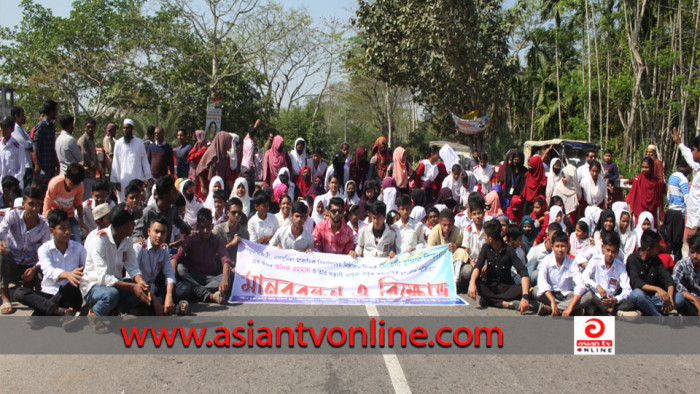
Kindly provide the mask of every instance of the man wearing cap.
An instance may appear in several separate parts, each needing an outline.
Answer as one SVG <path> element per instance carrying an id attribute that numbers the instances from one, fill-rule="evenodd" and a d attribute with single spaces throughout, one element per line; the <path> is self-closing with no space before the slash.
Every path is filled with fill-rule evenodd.
<path id="1" fill-rule="evenodd" d="M 92 214 L 97 227 L 88 234 L 85 239 L 84 245 L 86 249 L 89 247 L 89 243 L 99 231 L 103 230 L 110 226 L 109 218 L 109 214 L 112 207 L 107 203 L 103 203 L 96 206 L 92 209 Z"/>
<path id="2" fill-rule="evenodd" d="M 135 225 L 134 221 L 141 217 L 141 210 L 134 211 L 124 203 L 119 203 L 109 214 L 111 225 L 105 229 L 97 232 L 89 245 L 83 277 L 80 283 L 80 289 L 86 303 L 90 308 L 90 315 L 101 316 L 107 316 L 118 307 L 120 312 L 125 313 L 143 303 L 150 305 L 151 301 L 149 286 L 143 279 L 133 247 L 132 233 Z M 106 327 L 94 327 L 100 332 L 106 332 Z M 133 279 L 124 279 L 123 270 Z"/>
<path id="3" fill-rule="evenodd" d="M 134 122 L 130 119 L 124 119 L 123 126 L 124 137 L 120 138 L 115 144 L 110 181 L 115 184 L 120 203 L 124 201 L 124 189 L 131 180 L 136 179 L 149 183 L 149 190 L 153 182 L 151 171 L 143 141 L 139 138 L 133 135 Z"/>

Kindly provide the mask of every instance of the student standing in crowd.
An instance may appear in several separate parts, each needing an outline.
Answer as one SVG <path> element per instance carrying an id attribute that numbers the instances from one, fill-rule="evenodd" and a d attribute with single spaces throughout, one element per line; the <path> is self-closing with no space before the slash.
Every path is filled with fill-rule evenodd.
<path id="1" fill-rule="evenodd" d="M 56 173 L 58 163 L 55 148 L 55 127 L 53 123 L 58 118 L 58 105 L 55 101 L 49 100 L 44 102 L 41 112 L 44 116 L 35 127 L 32 139 L 33 145 L 33 150 L 34 174 L 42 174 L 48 179 L 52 178 Z"/>
<path id="2" fill-rule="evenodd" d="M 7 115 L 0 120 L 0 128 L 2 132 L 2 139 L 0 142 L 0 178 L 7 176 L 11 176 L 18 180 L 21 188 L 25 172 L 24 158 L 25 158 L 22 146 L 14 139 L 13 135 L 14 120 Z"/>
<path id="3" fill-rule="evenodd" d="M 74 127 L 74 119 L 72 115 L 64 114 L 59 119 L 59 123 L 62 129 L 55 141 L 55 149 L 60 168 L 60 174 L 65 174 L 68 165 L 75 163 L 82 163 L 83 159 L 83 155 L 77 141 L 73 135 Z"/>
<path id="4" fill-rule="evenodd" d="M 15 122 L 14 129 L 11 136 L 20 144 L 24 152 L 24 160 L 25 170 L 23 179 L 18 179 L 23 185 L 28 186 L 32 185 L 33 175 L 33 167 L 32 154 L 33 148 L 32 141 L 24 126 L 26 123 L 26 115 L 24 109 L 18 106 L 13 106 L 10 111 L 11 116 Z"/>
<path id="5" fill-rule="evenodd" d="M 105 178 L 105 174 L 103 166 L 98 160 L 94 135 L 97 128 L 97 124 L 96 120 L 92 118 L 89 118 L 84 121 L 84 132 L 78 140 L 77 143 L 82 153 L 83 158 L 82 163 L 86 174 L 84 182 L 84 200 L 87 200 L 91 196 L 94 183 L 96 179 L 96 173 L 99 173 L 99 179 L 101 180 Z"/>

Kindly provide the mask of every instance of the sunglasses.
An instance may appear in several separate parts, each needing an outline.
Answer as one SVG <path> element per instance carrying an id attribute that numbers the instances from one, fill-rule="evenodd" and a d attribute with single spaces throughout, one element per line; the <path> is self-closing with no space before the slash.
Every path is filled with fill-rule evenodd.
<path id="1" fill-rule="evenodd" d="M 230 214 L 233 215 L 242 215 L 242 211 L 230 211 Z"/>
<path id="2" fill-rule="evenodd" d="M 339 209 L 332 209 L 331 208 L 330 213 L 335 214 L 339 214 L 337 213 L 343 212 Z"/>

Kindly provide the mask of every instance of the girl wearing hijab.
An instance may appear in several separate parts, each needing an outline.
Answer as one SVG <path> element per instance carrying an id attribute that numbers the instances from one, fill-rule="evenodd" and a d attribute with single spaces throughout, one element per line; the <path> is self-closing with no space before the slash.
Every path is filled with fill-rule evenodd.
<path id="1" fill-rule="evenodd" d="M 518 195 L 514 195 L 505 213 L 512 222 L 520 224 L 523 214 L 523 203 L 522 198 Z"/>
<path id="2" fill-rule="evenodd" d="M 633 214 L 635 218 L 639 218 L 642 212 L 648 211 L 656 218 L 661 205 L 661 182 L 653 173 L 653 160 L 646 156 L 642 161 L 640 174 L 634 178 L 630 192 L 625 200 L 628 204 L 628 210 Z"/>
<path id="3" fill-rule="evenodd" d="M 564 214 L 562 208 L 557 205 L 551 207 L 549 213 L 549 221 L 547 227 L 553 223 L 557 223 L 561 225 L 562 230 L 568 234 L 567 228 L 563 221 L 564 221 Z"/>
<path id="4" fill-rule="evenodd" d="M 533 245 L 538 234 L 534 226 L 534 221 L 532 217 L 528 215 L 523 215 L 521 222 L 521 228 L 523 231 L 523 235 L 522 239 L 523 241 L 523 245 L 525 248 L 525 252 L 527 253 Z"/>
<path id="5" fill-rule="evenodd" d="M 313 198 L 323 195 L 326 193 L 323 183 L 323 178 L 321 174 L 320 173 L 315 175 L 314 174 L 314 179 L 312 185 L 307 194 L 307 196 L 311 196 Z"/>
<path id="6" fill-rule="evenodd" d="M 229 198 L 237 197 L 242 203 L 242 211 L 245 218 L 251 217 L 251 213 L 254 213 L 254 209 L 251 209 L 251 201 L 249 193 L 248 184 L 248 180 L 243 177 L 239 177 L 235 181 Z M 196 213 L 195 216 L 196 219 Z"/>
<path id="7" fill-rule="evenodd" d="M 209 209 L 213 212 L 215 211 L 214 202 L 214 193 L 218 190 L 222 190 L 225 188 L 224 181 L 220 176 L 214 176 L 211 180 L 208 188 L 209 192 L 205 201 L 204 200 L 203 208 Z"/>
<path id="8" fill-rule="evenodd" d="M 310 190 L 313 184 L 311 177 L 311 169 L 308 165 L 304 165 L 301 169 L 299 174 L 296 179 L 297 193 L 298 197 L 306 197 Z"/>
<path id="9" fill-rule="evenodd" d="M 301 169 L 305 166 L 307 161 L 306 144 L 305 140 L 302 138 L 296 138 L 294 145 L 294 149 L 289 153 L 289 157 L 291 162 L 291 175 L 295 177 L 301 173 Z"/>
<path id="10" fill-rule="evenodd" d="M 635 231 L 637 245 L 638 249 L 641 245 L 641 237 L 644 231 L 649 230 L 656 232 L 654 217 L 652 213 L 647 211 L 644 211 L 639 214 Z"/>
<path id="11" fill-rule="evenodd" d="M 509 200 L 514 196 L 522 193 L 525 183 L 525 174 L 527 171 L 524 165 L 524 154 L 520 151 L 515 151 L 512 158 L 512 164 L 507 168 L 504 192 L 505 197 Z"/>
<path id="12" fill-rule="evenodd" d="M 528 163 L 530 168 L 525 175 L 525 183 L 522 196 L 524 200 L 524 208 L 525 212 L 531 211 L 535 199 L 546 192 L 547 179 L 545 173 L 542 160 L 540 156 L 536 155 L 529 158 Z"/>
<path id="13" fill-rule="evenodd" d="M 333 198 L 336 197 L 340 198 L 347 203 L 347 196 L 341 192 L 340 188 L 342 187 L 341 180 L 339 179 L 337 174 L 331 174 L 329 181 L 329 187 L 328 192 L 321 196 L 325 199 L 325 203 L 327 207 L 332 197 Z"/>
<path id="14" fill-rule="evenodd" d="M 360 188 L 364 185 L 364 182 L 367 178 L 367 174 L 369 170 L 369 161 L 367 158 L 367 149 L 363 146 L 357 146 L 354 158 L 350 161 L 349 166 L 349 176 L 350 180 L 354 181 L 357 187 Z M 359 192 L 363 189 L 358 189 Z"/>
<path id="15" fill-rule="evenodd" d="M 295 196 L 295 185 L 291 181 L 291 177 L 289 169 L 284 167 L 279 170 L 278 175 L 272 185 L 273 189 L 280 184 L 285 184 L 288 188 L 287 192 L 293 199 Z"/>
<path id="16" fill-rule="evenodd" d="M 386 205 L 387 212 L 394 210 L 399 210 L 395 203 L 396 198 L 397 194 L 397 189 L 395 180 L 391 177 L 386 177 L 382 182 L 382 190 L 381 199 Z"/>
<path id="17" fill-rule="evenodd" d="M 231 133 L 220 131 L 215 137 L 212 143 L 207 149 L 197 167 L 196 173 L 202 187 L 202 194 L 206 196 L 209 200 L 210 188 L 205 189 L 204 186 L 216 177 L 220 177 L 222 184 L 231 171 L 228 153 L 232 146 L 233 142 L 233 137 Z"/>
<path id="18" fill-rule="evenodd" d="M 460 164 L 456 163 L 452 165 L 451 172 L 450 176 L 445 177 L 442 184 L 442 188 L 446 188 L 451 190 L 454 201 L 460 201 L 461 192 L 462 186 L 462 169 Z"/>
<path id="19" fill-rule="evenodd" d="M 488 194 L 491 190 L 492 183 L 491 183 L 494 173 L 494 169 L 492 165 L 488 163 L 488 157 L 487 153 L 481 153 L 479 160 L 479 165 L 474 171 L 474 176 L 476 177 L 478 190 L 482 195 L 482 196 Z"/>
<path id="20" fill-rule="evenodd" d="M 636 233 L 632 230 L 631 221 L 631 216 L 625 208 L 616 210 L 613 206 L 613 211 L 615 212 L 616 220 L 616 225 L 615 229 L 618 233 L 620 235 L 621 243 L 620 249 L 626 257 L 632 254 L 636 249 Z"/>
<path id="21" fill-rule="evenodd" d="M 388 143 L 386 137 L 380 136 L 376 140 L 372 150 L 367 179 L 377 179 L 382 180 L 387 176 L 388 168 L 392 161 L 392 155 L 391 151 L 388 147 Z"/>
<path id="22" fill-rule="evenodd" d="M 358 189 L 357 184 L 352 180 L 348 180 L 345 185 L 345 194 L 347 198 L 347 205 L 355 205 L 359 204 L 360 199 L 358 195 Z"/>
<path id="23" fill-rule="evenodd" d="M 550 217 L 551 207 L 558 206 L 564 214 L 562 222 L 566 228 L 566 231 L 569 235 L 575 231 L 575 221 L 571 216 L 566 214 L 565 204 L 562 198 L 558 196 L 553 196 L 549 203 L 550 211 L 545 214 L 543 224 L 544 224 L 539 230 L 539 232 L 535 240 L 535 244 L 541 243 L 545 238 L 547 234 L 547 226 L 550 221 Z"/>
<path id="24" fill-rule="evenodd" d="M 592 237 L 596 228 L 598 227 L 598 223 L 602 214 L 603 210 L 596 206 L 588 206 L 584 212 L 584 216 L 588 221 L 590 229 L 590 236 Z"/>
<path id="25" fill-rule="evenodd" d="M 453 211 L 457 205 L 456 201 L 452 198 L 452 194 L 450 190 L 446 188 L 440 190 L 433 206 L 437 207 L 441 211 L 445 209 L 450 209 L 448 210 Z"/>
<path id="26" fill-rule="evenodd" d="M 460 189 L 460 193 L 459 200 L 462 207 L 468 207 L 468 197 L 470 193 L 477 191 L 477 182 L 475 177 L 472 171 L 467 170 L 462 173 L 461 178 L 461 182 L 462 186 Z M 501 206 L 504 206 L 503 201 L 502 202 Z"/>
<path id="27" fill-rule="evenodd" d="M 286 184 L 282 183 L 278 183 L 273 189 L 273 201 L 279 204 L 281 209 L 281 206 L 280 202 L 283 196 L 289 196 L 288 192 L 289 188 Z"/>
<path id="28" fill-rule="evenodd" d="M 589 173 L 582 180 L 580 185 L 582 192 L 585 204 L 581 204 L 582 207 L 584 205 L 589 206 L 597 206 L 604 209 L 607 196 L 607 186 L 604 178 L 601 174 L 602 168 L 599 162 L 595 161 L 589 165 Z"/>
<path id="29" fill-rule="evenodd" d="M 208 144 L 206 139 L 204 130 L 196 130 L 194 134 L 195 142 L 187 157 L 187 160 L 190 165 L 189 168 L 189 178 L 195 182 L 195 193 L 202 199 L 200 180 L 197 174 L 197 168 L 199 163 L 206 152 L 208 147 Z"/>
<path id="30" fill-rule="evenodd" d="M 366 180 L 365 183 L 363 192 L 361 198 L 360 198 L 358 215 L 359 219 L 364 221 L 367 217 L 367 211 L 369 204 L 370 204 L 377 200 L 377 196 L 376 181 L 372 180 Z"/>
<path id="31" fill-rule="evenodd" d="M 579 193 L 579 189 L 576 176 L 576 168 L 572 165 L 567 165 L 562 172 L 562 177 L 555 187 L 553 193 L 553 197 L 560 197 L 564 203 L 565 212 L 568 216 L 576 213 L 579 205 L 579 201 L 578 197 Z"/>
<path id="32" fill-rule="evenodd" d="M 484 197 L 485 201 L 486 207 L 487 208 L 485 213 L 488 218 L 494 218 L 503 213 L 500 202 L 500 197 L 496 191 L 492 191 Z M 485 216 L 484 222 L 488 220 Z"/>
<path id="33" fill-rule="evenodd" d="M 581 218 L 576 224 L 575 230 L 570 236 L 569 241 L 570 247 L 569 254 L 575 256 L 586 251 L 591 248 L 591 241 L 589 235 L 589 226 L 588 222 L 585 218 Z"/>
<path id="34" fill-rule="evenodd" d="M 180 193 L 184 196 L 186 204 L 184 221 L 194 229 L 196 226 L 196 215 L 203 206 L 203 202 L 195 193 L 195 184 L 189 179 L 184 179 L 179 186 Z"/>
<path id="35" fill-rule="evenodd" d="M 352 229 L 353 233 L 354 242 L 357 243 L 358 233 L 359 235 L 359 230 L 363 227 L 365 223 L 358 218 L 359 206 L 357 205 L 349 205 L 345 218 L 347 225 Z"/>
<path id="36" fill-rule="evenodd" d="M 547 201 L 551 200 L 556 184 L 561 180 L 562 176 L 562 163 L 560 159 L 555 158 L 550 161 L 550 169 L 547 173 L 547 183 L 545 196 Z"/>
<path id="37" fill-rule="evenodd" d="M 325 220 L 326 202 L 322 196 L 317 196 L 314 200 L 312 212 L 311 216 L 316 226 L 317 225 L 324 220 Z"/>
<path id="38" fill-rule="evenodd" d="M 282 136 L 276 135 L 273 139 L 271 147 L 265 153 L 263 161 L 263 182 L 270 186 L 277 177 L 281 168 L 291 168 L 291 161 L 284 148 L 284 140 Z"/>
<path id="39" fill-rule="evenodd" d="M 510 149 L 506 154 L 504 159 L 499 169 L 497 176 L 497 182 L 501 187 L 505 187 L 507 176 L 508 169 L 511 168 L 512 163 L 512 159 L 517 149 Z"/>
<path id="40" fill-rule="evenodd" d="M 331 175 L 336 175 L 339 180 L 339 189 L 341 193 L 344 193 L 343 185 L 349 180 L 349 169 L 345 162 L 345 158 L 344 154 L 340 150 L 334 154 L 332 161 L 332 165 L 327 169 L 324 186 L 327 192 L 329 189 L 329 183 Z"/>
<path id="41" fill-rule="evenodd" d="M 413 175 L 413 169 L 407 160 L 407 155 L 406 150 L 402 147 L 397 147 L 393 154 L 393 161 L 390 167 L 389 171 L 396 183 L 396 187 L 399 193 L 408 194 L 409 190 L 409 180 Z"/>

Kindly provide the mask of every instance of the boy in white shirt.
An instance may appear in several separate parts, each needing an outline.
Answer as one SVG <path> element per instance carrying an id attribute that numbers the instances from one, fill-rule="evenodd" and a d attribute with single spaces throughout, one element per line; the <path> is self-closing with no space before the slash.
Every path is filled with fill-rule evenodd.
<path id="1" fill-rule="evenodd" d="M 396 200 L 400 219 L 391 226 L 397 234 L 397 245 L 400 253 L 408 253 L 418 249 L 425 248 L 425 243 L 424 232 L 422 223 L 410 217 L 412 206 L 411 199 L 408 195 L 400 194 Z"/>
<path id="2" fill-rule="evenodd" d="M 485 234 L 483 228 L 483 221 L 485 214 L 485 199 L 478 193 L 471 193 L 468 199 L 468 214 L 471 222 L 464 231 L 463 244 L 470 260 L 461 267 L 460 276 L 462 283 L 468 284 L 471 279 L 473 269 L 477 261 L 482 248 L 485 243 Z"/>
<path id="3" fill-rule="evenodd" d="M 574 310 L 586 307 L 593 297 L 588 293 L 579 269 L 574 263 L 572 258 L 567 255 L 568 249 L 568 236 L 561 229 L 552 235 L 551 240 L 553 253 L 545 258 L 539 269 L 536 291 L 537 298 L 540 303 L 538 315 L 547 315 L 569 317 Z"/>
<path id="4" fill-rule="evenodd" d="M 270 242 L 270 245 L 283 249 L 294 250 L 309 253 L 314 251 L 314 240 L 312 234 L 302 227 L 307 216 L 308 208 L 303 202 L 298 201 L 293 204 L 291 211 L 291 225 L 279 228 Z"/>
<path id="5" fill-rule="evenodd" d="M 103 180 L 98 180 L 93 185 L 91 194 L 91 198 L 82 203 L 83 209 L 83 221 L 90 232 L 98 227 L 93 214 L 93 208 L 106 202 L 110 191 L 110 187 L 108 182 Z M 114 202 L 110 201 L 109 204 L 110 209 L 115 206 Z"/>
<path id="6" fill-rule="evenodd" d="M 38 251 L 39 260 L 37 264 L 41 269 L 43 276 L 40 292 L 26 287 L 18 287 L 15 293 L 17 300 L 34 310 L 33 316 L 76 316 L 82 305 L 82 296 L 78 287 L 83 275 L 83 270 L 86 259 L 86 250 L 78 243 L 70 239 L 71 234 L 69 221 L 67 213 L 60 209 L 53 209 L 48 213 L 47 218 L 52 238 L 41 246 Z M 64 328 L 73 319 L 64 320 Z"/>
<path id="7" fill-rule="evenodd" d="M 376 201 L 370 205 L 368 213 L 372 219 L 372 225 L 366 225 L 359 231 L 357 244 L 354 252 L 350 252 L 351 257 L 382 257 L 395 258 L 397 247 L 397 235 L 396 231 L 385 223 L 386 215 L 386 205 L 381 201 Z"/>
<path id="8" fill-rule="evenodd" d="M 258 191 L 254 197 L 254 205 L 256 212 L 249 221 L 248 226 L 250 241 L 262 244 L 268 244 L 279 227 L 279 225 L 276 217 L 268 213 L 269 207 L 269 197 L 264 191 Z"/>
<path id="9" fill-rule="evenodd" d="M 561 231 L 561 226 L 557 223 L 552 223 L 547 228 L 547 236 L 543 242 L 532 247 L 527 254 L 527 266 L 531 281 L 531 285 L 533 286 L 537 285 L 539 268 L 541 264 L 552 252 L 552 244 L 551 240 L 553 235 L 558 231 Z"/>

